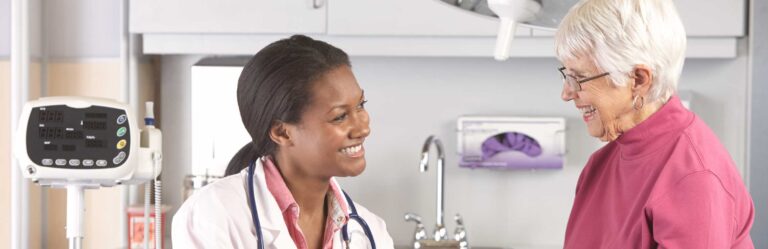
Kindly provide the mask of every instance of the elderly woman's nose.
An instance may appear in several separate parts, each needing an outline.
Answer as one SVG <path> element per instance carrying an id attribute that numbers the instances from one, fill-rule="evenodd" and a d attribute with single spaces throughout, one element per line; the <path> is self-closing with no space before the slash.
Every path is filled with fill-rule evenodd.
<path id="1" fill-rule="evenodd" d="M 563 86 L 561 94 L 561 98 L 566 102 L 572 100 L 574 97 L 575 93 L 571 88 L 571 87 L 564 83 Z"/>

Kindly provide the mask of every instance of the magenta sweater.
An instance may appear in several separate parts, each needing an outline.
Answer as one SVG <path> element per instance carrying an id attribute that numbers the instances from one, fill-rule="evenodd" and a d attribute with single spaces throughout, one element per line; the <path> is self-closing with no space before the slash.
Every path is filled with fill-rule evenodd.
<path id="1" fill-rule="evenodd" d="M 752 225 L 754 212 L 752 200 L 729 154 L 705 123 L 682 105 L 678 97 L 674 95 L 662 108 L 645 120 L 596 152 L 591 156 L 578 181 L 575 198 L 566 232 L 564 249 L 617 249 L 650 248 L 699 249 L 754 248 L 749 232 Z"/>

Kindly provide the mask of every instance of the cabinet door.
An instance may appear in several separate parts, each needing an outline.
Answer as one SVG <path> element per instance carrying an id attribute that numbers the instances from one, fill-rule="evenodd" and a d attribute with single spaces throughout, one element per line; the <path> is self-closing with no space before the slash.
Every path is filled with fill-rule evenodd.
<path id="1" fill-rule="evenodd" d="M 746 0 L 675 0 L 675 4 L 686 30 L 687 36 L 728 36 L 732 37 L 745 35 L 746 11 Z"/>
<path id="2" fill-rule="evenodd" d="M 499 20 L 495 18 L 473 13 L 442 2 L 438 0 L 328 0 L 328 35 L 375 35 L 402 36 L 495 36 L 498 30 Z M 517 35 L 530 36 L 530 28 L 518 28 Z"/>
<path id="3" fill-rule="evenodd" d="M 745 0 L 674 0 L 675 5 L 685 28 L 687 36 L 692 37 L 737 37 L 745 35 L 746 11 Z M 553 36 L 554 32 L 534 30 L 532 36 Z"/>
<path id="4" fill-rule="evenodd" d="M 302 33 L 313 34 L 325 33 L 327 8 L 324 0 L 161 0 L 131 0 L 130 5 L 130 31 L 136 33 Z"/>

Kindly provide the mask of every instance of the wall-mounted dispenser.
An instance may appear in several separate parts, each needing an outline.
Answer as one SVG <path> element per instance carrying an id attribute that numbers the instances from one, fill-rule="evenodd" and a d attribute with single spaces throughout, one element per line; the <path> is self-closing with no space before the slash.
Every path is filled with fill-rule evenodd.
<path id="1" fill-rule="evenodd" d="M 473 168 L 530 169 L 560 169 L 564 166 L 565 144 L 565 118 L 496 117 L 464 116 L 458 119 L 458 152 L 460 156 L 459 166 Z"/>

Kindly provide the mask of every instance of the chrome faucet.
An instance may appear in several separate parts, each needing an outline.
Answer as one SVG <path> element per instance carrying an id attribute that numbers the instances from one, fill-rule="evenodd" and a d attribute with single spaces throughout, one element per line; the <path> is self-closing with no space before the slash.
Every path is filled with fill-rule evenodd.
<path id="1" fill-rule="evenodd" d="M 416 228 L 414 232 L 413 243 L 413 248 L 416 249 L 420 249 L 422 248 L 421 241 L 427 239 L 427 233 L 425 228 L 421 222 L 421 218 L 420 216 L 413 213 L 406 213 L 405 216 L 405 220 L 407 221 L 411 221 L 416 223 Z"/>
<path id="2" fill-rule="evenodd" d="M 420 167 L 420 172 L 426 172 L 428 168 L 430 146 L 434 143 L 438 154 L 437 165 L 437 186 L 436 213 L 437 211 L 436 220 L 436 226 L 434 232 L 434 241 L 441 241 L 449 239 L 447 233 L 444 223 L 444 162 L 445 158 L 443 146 L 441 141 L 433 135 L 428 137 L 423 146 Z"/>
<path id="3" fill-rule="evenodd" d="M 469 249 L 469 245 L 467 237 L 467 233 L 463 223 L 463 220 L 460 214 L 457 213 L 454 217 L 455 220 L 457 224 L 457 226 L 454 232 L 454 240 L 458 241 L 459 243 L 459 248 L 462 249 Z"/>

